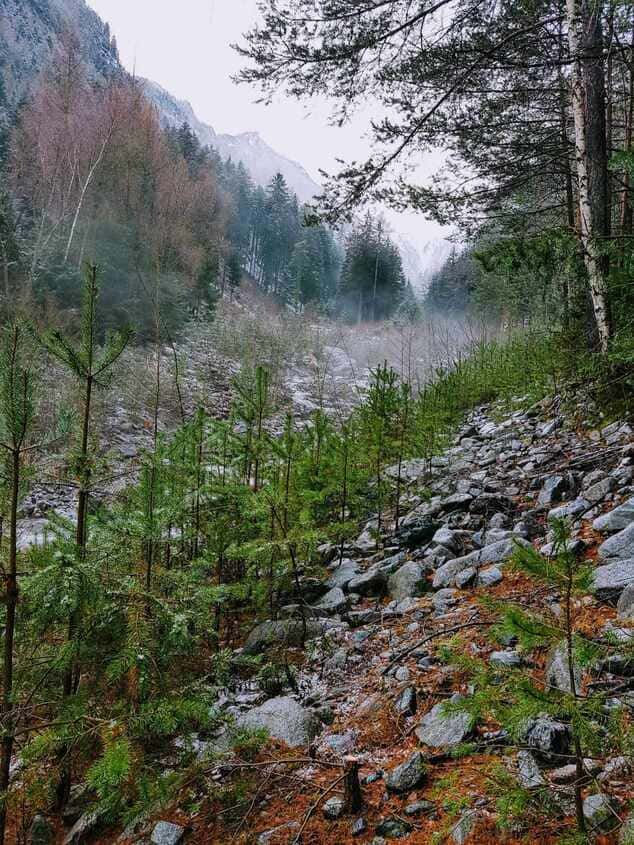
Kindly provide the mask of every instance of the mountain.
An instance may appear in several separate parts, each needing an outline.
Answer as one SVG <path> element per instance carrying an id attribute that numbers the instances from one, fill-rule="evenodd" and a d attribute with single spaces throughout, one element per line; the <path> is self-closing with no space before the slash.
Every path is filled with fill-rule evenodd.
<path id="1" fill-rule="evenodd" d="M 426 242 L 420 252 L 420 257 L 423 269 L 421 280 L 423 291 L 427 289 L 433 277 L 442 267 L 453 250 L 461 248 L 450 240 L 437 238 Z"/>
<path id="2" fill-rule="evenodd" d="M 122 69 L 118 57 L 115 40 L 111 36 L 109 26 L 82 0 L 0 0 L 0 115 L 6 118 L 34 87 L 40 74 L 69 37 L 74 40 L 73 48 L 79 56 L 90 79 L 103 80 Z"/>
<path id="3" fill-rule="evenodd" d="M 256 183 L 266 185 L 276 173 L 280 172 L 301 201 L 306 202 L 320 192 L 320 187 L 300 164 L 283 156 L 270 147 L 257 132 L 248 132 L 236 135 L 216 133 L 211 126 L 199 120 L 189 102 L 177 99 L 155 82 L 148 80 L 141 80 L 146 96 L 156 105 L 164 125 L 179 126 L 187 122 L 204 145 L 213 146 L 223 158 L 229 158 L 242 162 Z"/>

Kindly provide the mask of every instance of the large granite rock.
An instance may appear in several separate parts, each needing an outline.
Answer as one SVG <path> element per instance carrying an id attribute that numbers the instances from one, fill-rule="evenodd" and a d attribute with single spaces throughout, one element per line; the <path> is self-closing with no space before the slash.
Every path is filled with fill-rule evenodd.
<path id="1" fill-rule="evenodd" d="M 322 636 L 332 627 L 334 623 L 324 619 L 308 619 L 304 622 L 300 619 L 277 620 L 268 620 L 258 625 L 251 631 L 245 643 L 244 650 L 246 654 L 258 654 L 264 651 L 270 646 L 277 645 L 296 647 L 302 646 L 305 641 Z"/>
<path id="2" fill-rule="evenodd" d="M 613 535 L 598 547 L 598 557 L 605 560 L 610 559 L 623 559 L 634 558 L 634 523 L 623 530 Z"/>
<path id="3" fill-rule="evenodd" d="M 327 587 L 332 588 L 338 587 L 344 590 L 347 590 L 349 582 L 354 578 L 360 574 L 357 563 L 350 559 L 343 559 L 340 565 L 335 568 L 332 572 L 326 583 Z"/>
<path id="4" fill-rule="evenodd" d="M 416 597 L 422 595 L 428 587 L 425 577 L 425 573 L 422 567 L 414 561 L 411 561 L 406 563 L 389 576 L 388 583 L 388 592 L 393 599 L 400 600 L 411 597 Z"/>
<path id="5" fill-rule="evenodd" d="M 332 614 L 340 613 L 346 610 L 348 606 L 348 599 L 340 587 L 334 587 L 327 592 L 315 606 L 319 609 Z"/>
<path id="6" fill-rule="evenodd" d="M 606 513 L 596 518 L 593 522 L 592 526 L 594 530 L 609 533 L 620 531 L 626 528 L 634 522 L 634 497 L 625 501 L 621 505 Z"/>
<path id="7" fill-rule="evenodd" d="M 618 560 L 597 567 L 592 574 L 593 589 L 599 599 L 604 600 L 617 600 L 623 591 L 634 582 L 634 558 Z"/>
<path id="8" fill-rule="evenodd" d="M 620 825 L 620 820 L 617 813 L 618 807 L 614 799 L 602 793 L 597 793 L 588 796 L 583 803 L 583 814 L 590 830 L 595 833 L 615 831 Z"/>
<path id="9" fill-rule="evenodd" d="M 352 579 L 348 584 L 348 588 L 349 592 L 356 593 L 363 596 L 382 596 L 385 592 L 387 584 L 387 575 L 382 570 L 379 565 L 374 565 L 364 573 Z"/>
<path id="10" fill-rule="evenodd" d="M 263 704 L 237 717 L 236 724 L 239 728 L 258 729 L 265 729 L 272 738 L 285 742 L 289 747 L 295 747 L 308 745 L 321 729 L 320 721 L 314 712 L 303 707 L 293 698 L 285 696 L 270 699 Z"/>

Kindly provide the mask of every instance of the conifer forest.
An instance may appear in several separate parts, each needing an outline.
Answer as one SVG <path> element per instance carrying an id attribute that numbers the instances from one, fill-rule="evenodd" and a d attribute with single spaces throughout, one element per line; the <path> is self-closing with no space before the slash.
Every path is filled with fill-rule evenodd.
<path id="1" fill-rule="evenodd" d="M 160 0 L 0 0 L 0 845 L 443 845 L 634 845 L 634 2 L 626 0 L 187 0 L 178 6 Z"/>

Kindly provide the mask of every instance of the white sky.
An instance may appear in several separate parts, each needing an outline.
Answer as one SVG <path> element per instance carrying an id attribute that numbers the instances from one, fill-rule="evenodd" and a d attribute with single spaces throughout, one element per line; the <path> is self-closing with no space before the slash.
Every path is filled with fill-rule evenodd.
<path id="1" fill-rule="evenodd" d="M 212 125 L 217 132 L 236 133 L 255 130 L 277 151 L 301 163 L 318 182 L 319 168 L 332 172 L 337 170 L 336 159 L 362 160 L 370 147 L 364 135 L 367 122 L 361 114 L 343 129 L 327 125 L 328 108 L 326 102 L 316 102 L 308 106 L 293 99 L 278 99 L 270 107 L 255 103 L 259 92 L 242 85 L 236 86 L 229 78 L 240 68 L 242 59 L 229 45 L 241 40 L 241 35 L 258 17 L 256 0 L 137 0 L 88 0 L 89 4 L 109 23 L 117 41 L 122 62 L 128 69 L 157 82 L 180 99 L 188 100 L 201 120 Z M 388 217 L 396 230 L 402 232 L 419 248 L 427 241 L 442 236 L 447 232 L 419 215 L 389 213 Z M 432 155 L 421 169 L 423 173 L 438 165 L 438 157 Z"/>

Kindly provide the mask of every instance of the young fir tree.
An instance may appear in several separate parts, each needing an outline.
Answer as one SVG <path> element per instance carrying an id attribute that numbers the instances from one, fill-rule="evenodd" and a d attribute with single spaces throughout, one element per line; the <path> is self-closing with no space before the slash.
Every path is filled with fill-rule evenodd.
<path id="1" fill-rule="evenodd" d="M 385 362 L 371 372 L 371 380 L 366 399 L 360 410 L 361 434 L 367 453 L 367 460 L 371 468 L 371 475 L 374 482 L 377 507 L 377 544 L 379 541 L 383 524 L 385 503 L 389 487 L 384 471 L 389 463 L 398 457 L 399 432 L 403 429 L 400 425 L 402 402 L 402 392 L 397 372 Z"/>
<path id="2" fill-rule="evenodd" d="M 470 673 L 475 694 L 455 706 L 459 709 L 467 709 L 475 719 L 491 720 L 501 725 L 518 745 L 525 745 L 526 730 L 532 719 L 547 715 L 569 727 L 569 756 L 576 769 L 572 787 L 577 831 L 574 841 L 589 842 L 591 831 L 584 815 L 584 792 L 590 780 L 586 767 L 586 759 L 612 752 L 625 754 L 632 741 L 632 730 L 627 729 L 624 708 L 607 706 L 613 695 L 610 685 L 587 683 L 589 676 L 634 661 L 634 649 L 631 642 L 620 642 L 617 635 L 604 632 L 591 637 L 581 631 L 579 625 L 583 599 L 592 588 L 592 563 L 580 559 L 570 543 L 570 533 L 566 523 L 559 521 L 553 525 L 555 538 L 552 558 L 544 556 L 531 547 L 518 546 L 511 561 L 513 566 L 559 597 L 558 605 L 543 604 L 539 609 L 530 609 L 511 603 L 488 603 L 498 620 L 492 635 L 502 643 L 514 637 L 526 658 L 536 649 L 541 649 L 557 659 L 562 668 L 556 680 L 525 668 L 507 668 L 462 656 L 455 661 Z M 502 795 L 500 805 L 517 805 L 527 812 L 531 797 L 518 788 L 515 800 Z M 537 790 L 536 800 L 552 805 L 545 786 Z M 613 828 L 619 821 L 615 815 Z"/>
<path id="3" fill-rule="evenodd" d="M 88 507 L 95 460 L 95 455 L 90 444 L 92 413 L 95 389 L 105 387 L 109 382 L 113 365 L 122 354 L 132 335 L 131 330 L 109 333 L 102 349 L 98 344 L 97 302 L 98 296 L 98 267 L 87 263 L 85 270 L 80 336 L 77 345 L 57 329 L 47 331 L 39 338 L 49 353 L 63 364 L 75 378 L 82 392 L 79 440 L 72 463 L 78 491 L 76 514 L 75 545 L 77 560 L 85 560 L 88 544 Z M 76 691 L 80 676 L 80 666 L 76 653 L 81 617 L 81 606 L 78 599 L 68 619 L 68 640 L 74 655 L 69 659 L 63 678 L 63 699 L 70 699 Z M 58 794 L 58 802 L 62 807 L 68 800 L 71 782 L 70 765 L 67 760 L 63 768 Z"/>
<path id="4" fill-rule="evenodd" d="M 6 456 L 8 499 L 8 546 L 6 550 L 7 562 L 3 568 L 5 617 L 2 680 L 2 698 L 0 704 L 1 735 L 0 758 L 0 843 L 4 842 L 6 823 L 11 760 L 15 740 L 16 702 L 14 691 L 14 652 L 19 594 L 17 532 L 18 509 L 25 455 L 32 446 L 32 433 L 35 410 L 33 386 L 34 374 L 29 358 L 27 331 L 19 323 L 4 328 L 0 350 L 0 445 Z"/>

